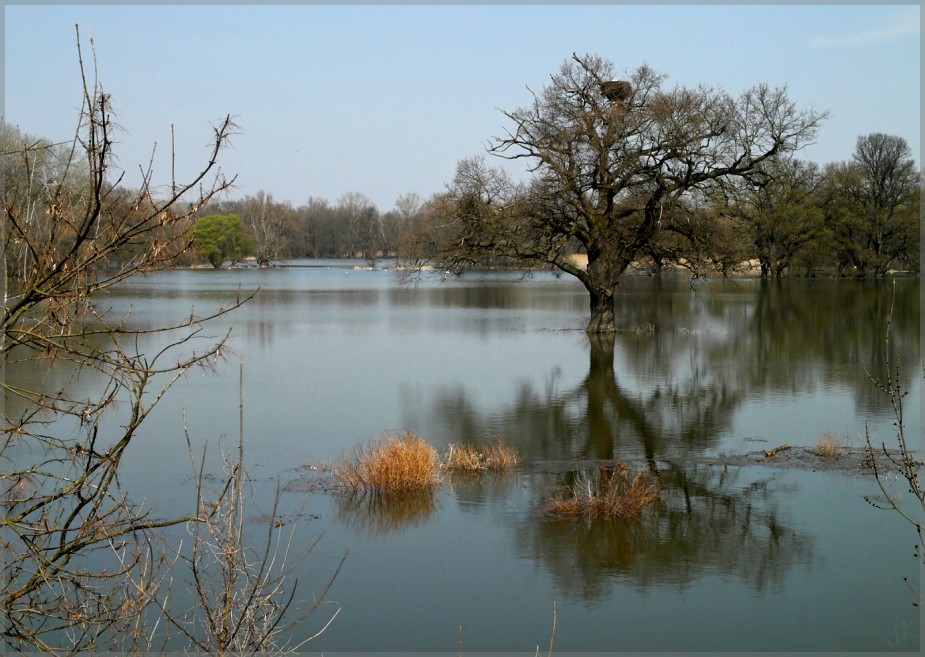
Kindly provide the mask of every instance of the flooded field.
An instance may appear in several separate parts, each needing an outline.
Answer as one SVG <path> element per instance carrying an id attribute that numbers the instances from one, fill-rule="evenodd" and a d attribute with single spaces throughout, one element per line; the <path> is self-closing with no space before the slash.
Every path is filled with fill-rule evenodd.
<path id="1" fill-rule="evenodd" d="M 895 430 L 890 402 L 868 379 L 885 372 L 884 331 L 892 304 L 891 356 L 903 363 L 908 435 L 921 437 L 920 290 L 916 279 L 889 284 L 848 281 L 742 281 L 698 283 L 677 279 L 627 278 L 617 299 L 617 335 L 589 340 L 583 331 L 588 299 L 579 284 L 550 274 L 478 273 L 401 285 L 397 272 L 356 263 L 307 261 L 272 270 L 176 271 L 131 280 L 106 302 L 139 327 L 219 306 L 241 291 L 260 290 L 253 300 L 209 330 L 219 336 L 230 326 L 232 355 L 212 373 L 195 372 L 177 384 L 146 423 L 123 471 L 128 488 L 167 515 L 187 509 L 193 501 L 184 426 L 195 446 L 238 445 L 239 366 L 243 358 L 245 461 L 254 482 L 252 528 L 256 533 L 278 483 L 283 489 L 282 517 L 301 547 L 323 538 L 299 570 L 299 599 L 320 591 L 346 551 L 346 561 L 328 596 L 334 603 L 292 631 L 295 641 L 313 634 L 336 607 L 342 609 L 330 627 L 302 651 L 458 651 L 461 626 L 465 651 L 533 651 L 547 648 L 556 605 L 556 651 L 869 651 L 918 650 L 918 615 L 902 577 L 918 582 L 914 533 L 894 514 L 874 509 L 863 498 L 879 492 L 859 453 L 866 432 L 892 446 Z M 449 478 L 433 494 L 389 501 L 330 492 L 328 467 L 370 439 L 410 429 L 442 451 L 451 443 L 485 445 L 499 438 L 517 450 L 524 462 L 511 473 Z M 544 495 L 565 481 L 620 461 L 658 476 L 663 501 L 631 522 L 553 520 L 543 510 Z M 828 461 L 814 453 L 824 434 L 837 435 L 845 451 Z M 6 376 L 39 376 L 10 366 Z"/>

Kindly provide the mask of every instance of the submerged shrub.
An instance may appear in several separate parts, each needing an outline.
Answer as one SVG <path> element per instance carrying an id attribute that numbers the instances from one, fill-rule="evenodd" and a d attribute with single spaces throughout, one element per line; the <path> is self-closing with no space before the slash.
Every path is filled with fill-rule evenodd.
<path id="1" fill-rule="evenodd" d="M 628 466 L 620 464 L 615 468 L 601 470 L 599 477 L 593 478 L 579 476 L 571 485 L 563 487 L 547 497 L 546 510 L 550 515 L 561 518 L 571 518 L 582 517 L 596 519 L 606 519 L 635 517 L 658 502 L 661 495 L 661 489 L 657 479 L 642 471 L 632 475 Z"/>
<path id="2" fill-rule="evenodd" d="M 474 473 L 488 471 L 506 471 L 514 468 L 522 462 L 519 454 L 512 448 L 504 444 L 500 439 L 480 451 L 473 445 L 469 444 L 461 446 L 451 443 L 443 464 L 444 469 L 451 472 L 461 472 Z"/>
<path id="3" fill-rule="evenodd" d="M 443 466 L 446 470 L 456 472 L 466 472 L 470 473 L 483 471 L 485 467 L 480 455 L 474 445 L 469 444 L 460 446 L 450 442 Z"/>
<path id="4" fill-rule="evenodd" d="M 353 458 L 347 458 L 333 472 L 334 477 L 353 490 L 382 494 L 419 491 L 429 489 L 441 483 L 439 455 L 434 448 L 414 433 L 406 432 L 397 436 L 389 437 L 360 447 Z"/>

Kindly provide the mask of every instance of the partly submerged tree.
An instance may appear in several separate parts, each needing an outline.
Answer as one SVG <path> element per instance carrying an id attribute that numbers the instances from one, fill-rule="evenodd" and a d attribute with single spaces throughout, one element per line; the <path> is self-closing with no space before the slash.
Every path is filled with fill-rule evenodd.
<path id="1" fill-rule="evenodd" d="M 220 268 L 225 261 L 240 261 L 253 251 L 253 245 L 247 234 L 243 220 L 236 213 L 227 215 L 212 215 L 203 217 L 197 220 L 193 226 L 192 233 L 195 245 L 214 268 Z"/>
<path id="2" fill-rule="evenodd" d="M 464 162 L 450 189 L 451 208 L 441 225 L 450 239 L 439 239 L 438 255 L 454 257 L 458 263 L 487 253 L 552 266 L 578 278 L 590 293 L 589 333 L 614 331 L 614 291 L 623 272 L 653 245 L 661 232 L 672 228 L 666 220 L 681 203 L 702 204 L 702 196 L 735 179 L 752 176 L 765 161 L 797 151 L 813 140 L 826 113 L 798 109 L 784 89 L 760 84 L 733 98 L 724 91 L 703 86 L 666 88 L 665 77 L 644 65 L 632 72 L 626 81 L 616 82 L 613 63 L 596 55 L 571 56 L 528 106 L 504 113 L 513 125 L 504 136 L 496 138 L 489 152 L 506 159 L 525 161 L 533 177 L 524 191 L 498 189 L 504 175 L 476 160 Z M 587 267 L 580 266 L 572 256 L 576 249 L 587 254 Z"/>
<path id="3" fill-rule="evenodd" d="M 273 195 L 260 189 L 253 197 L 249 196 L 243 199 L 241 213 L 248 229 L 255 256 L 259 266 L 268 267 L 272 261 L 282 258 L 286 248 L 285 230 L 293 215 L 293 208 L 289 202 L 274 202 Z"/>
<path id="4" fill-rule="evenodd" d="M 831 242 L 825 229 L 820 194 L 824 178 L 817 165 L 793 158 L 775 158 L 765 161 L 750 179 L 739 179 L 738 184 L 728 185 L 726 194 L 721 199 L 720 210 L 724 215 L 734 218 L 741 226 L 744 237 L 753 249 L 754 257 L 758 260 L 762 277 L 780 277 L 796 264 L 808 265 L 812 270 L 812 263 L 823 260 L 825 255 L 818 252 Z"/>
<path id="5" fill-rule="evenodd" d="M 338 199 L 337 210 L 340 222 L 347 228 L 347 249 L 345 255 L 351 257 L 372 258 L 381 246 L 382 242 L 382 228 L 378 209 L 370 198 L 359 192 L 354 191 L 345 193 Z"/>
<path id="6" fill-rule="evenodd" d="M 920 206 L 921 180 L 908 144 L 902 137 L 876 133 L 859 137 L 852 160 L 848 163 L 832 165 L 827 172 L 828 198 L 825 209 L 829 226 L 835 236 L 841 268 L 861 276 L 883 276 L 899 262 L 902 266 L 916 269 L 920 235 Z"/>

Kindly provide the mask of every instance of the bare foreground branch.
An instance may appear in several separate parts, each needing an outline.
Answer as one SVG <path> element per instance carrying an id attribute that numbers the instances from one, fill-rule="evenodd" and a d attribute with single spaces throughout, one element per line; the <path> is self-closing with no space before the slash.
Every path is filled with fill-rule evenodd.
<path id="1" fill-rule="evenodd" d="M 105 291 L 130 277 L 152 273 L 176 263 L 190 245 L 190 229 L 198 211 L 234 184 L 219 171 L 218 159 L 238 129 L 229 115 L 212 126 L 212 149 L 204 166 L 187 182 L 173 176 L 167 189 L 155 188 L 153 166 L 142 169 L 141 186 L 132 192 L 122 187 L 123 174 L 114 167 L 112 100 L 97 79 L 96 61 L 86 66 L 79 30 L 77 40 L 83 100 L 75 136 L 65 145 L 26 136 L 7 124 L 0 125 L 0 192 L 3 210 L 0 256 L 3 292 L 0 389 L 4 398 L 0 427 L 0 549 L 4 587 L 0 595 L 2 644 L 9 650 L 70 654 L 85 651 L 143 651 L 165 645 L 169 627 L 187 629 L 190 646 L 217 651 L 282 649 L 283 617 L 295 606 L 295 587 L 287 590 L 292 539 L 282 540 L 273 522 L 263 548 L 255 551 L 243 543 L 243 451 L 236 460 L 226 455 L 226 482 L 217 497 L 206 499 L 199 466 L 196 505 L 191 513 L 165 518 L 132 497 L 118 476 L 124 456 L 151 412 L 172 386 L 194 368 L 211 369 L 228 354 L 228 335 L 208 336 L 206 326 L 249 300 L 254 294 L 241 294 L 222 307 L 153 328 L 136 328 L 130 316 L 116 317 L 105 306 Z M 223 590 L 222 597 L 209 597 L 207 628 L 186 622 L 192 617 L 171 611 L 169 595 L 175 566 L 190 566 L 202 592 Z M 163 529 L 184 525 L 190 528 L 192 556 L 167 542 Z M 6 378 L 13 369 L 30 373 L 27 384 Z M 217 570 L 228 575 L 216 583 L 210 579 Z"/>
<path id="2" fill-rule="evenodd" d="M 866 371 L 868 377 L 873 383 L 890 401 L 895 420 L 897 449 L 889 449 L 885 442 L 876 443 L 869 430 L 865 428 L 865 448 L 867 455 L 866 461 L 872 469 L 880 491 L 880 496 L 866 496 L 865 500 L 876 508 L 895 512 L 915 529 L 917 539 L 914 555 L 921 565 L 925 565 L 923 514 L 925 514 L 925 497 L 919 477 L 920 468 L 924 465 L 908 442 L 905 425 L 903 401 L 908 394 L 901 384 L 899 360 L 892 357 L 890 341 L 893 309 L 891 305 L 887 323 L 884 347 L 886 370 L 884 378 L 879 378 Z M 878 458 L 881 453 L 888 464 L 908 486 L 907 492 L 913 497 L 906 502 L 901 495 L 887 485 L 891 473 L 885 472 Z M 912 586 L 907 578 L 903 578 L 916 598 L 915 607 L 921 602 L 921 594 L 917 587 Z M 923 376 L 925 376 L 925 364 L 923 364 Z"/>
<path id="3" fill-rule="evenodd" d="M 158 603 L 163 616 L 181 635 L 192 649 L 209 654 L 283 654 L 295 652 L 326 629 L 341 610 L 336 608 L 317 633 L 295 644 L 286 636 L 295 625 L 303 623 L 324 605 L 330 604 L 326 596 L 346 557 L 346 553 L 320 596 L 303 608 L 295 598 L 299 581 L 290 582 L 294 572 L 314 549 L 321 537 L 293 559 L 293 545 L 297 524 L 292 522 L 284 537 L 278 517 L 281 488 L 277 485 L 263 543 L 258 547 L 251 546 L 245 536 L 245 504 L 252 494 L 245 486 L 250 483 L 243 467 L 243 432 L 236 459 L 227 451 L 223 453 L 226 478 L 213 497 L 204 492 L 206 450 L 197 467 L 188 434 L 187 442 L 197 485 L 198 521 L 187 523 L 191 539 L 189 553 L 178 550 L 176 558 L 185 564 L 192 578 L 195 601 L 188 609 L 178 613 L 165 603 Z"/>

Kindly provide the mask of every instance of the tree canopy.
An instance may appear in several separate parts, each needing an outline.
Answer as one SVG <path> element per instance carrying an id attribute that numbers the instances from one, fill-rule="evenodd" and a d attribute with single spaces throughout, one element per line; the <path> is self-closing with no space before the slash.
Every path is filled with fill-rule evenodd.
<path id="1" fill-rule="evenodd" d="M 236 213 L 226 215 L 211 215 L 203 217 L 197 220 L 192 229 L 194 242 L 197 247 L 213 267 L 220 268 L 225 261 L 239 261 L 253 252 L 253 245 L 246 232 L 243 220 Z"/>
<path id="2" fill-rule="evenodd" d="M 613 296 L 620 277 L 635 259 L 655 251 L 664 232 L 673 232 L 681 239 L 698 238 L 691 231 L 690 210 L 700 208 L 734 181 L 759 177 L 763 163 L 795 153 L 813 140 L 826 113 L 796 108 L 785 89 L 759 84 L 732 98 L 726 91 L 704 86 L 667 88 L 665 76 L 644 65 L 629 74 L 620 94 L 611 93 L 616 71 L 612 62 L 595 55 L 571 56 L 527 106 L 503 112 L 512 126 L 490 146 L 490 153 L 505 159 L 526 161 L 532 178 L 522 189 L 510 184 L 505 174 L 479 158 L 461 162 L 444 203 L 443 238 L 437 240 L 439 256 L 458 263 L 488 254 L 550 265 L 578 278 L 589 292 L 591 317 L 588 332 L 614 331 Z M 572 256 L 576 248 L 587 255 L 587 267 L 581 267 Z"/>
<path id="3" fill-rule="evenodd" d="M 842 270 L 851 267 L 857 275 L 883 276 L 893 264 L 917 253 L 920 229 L 920 175 L 915 166 L 908 143 L 900 137 L 878 133 L 859 137 L 851 162 L 831 166 L 826 207 Z"/>

